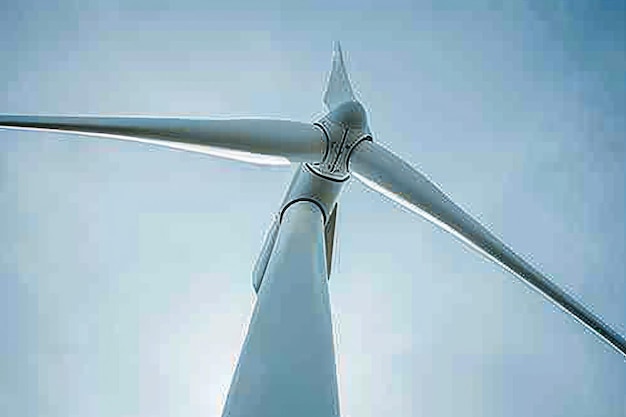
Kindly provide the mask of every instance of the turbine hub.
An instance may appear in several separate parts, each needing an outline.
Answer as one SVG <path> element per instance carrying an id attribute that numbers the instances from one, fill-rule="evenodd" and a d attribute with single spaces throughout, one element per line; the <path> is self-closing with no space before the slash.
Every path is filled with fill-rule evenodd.
<path id="1" fill-rule="evenodd" d="M 328 179 L 341 181 L 346 180 L 349 176 L 348 163 L 351 152 L 359 142 L 372 139 L 367 122 L 367 116 L 365 110 L 361 104 L 355 101 L 347 101 L 338 106 L 314 124 L 322 131 L 327 143 L 325 152 L 322 161 L 318 163 L 306 164 L 312 171 Z"/>

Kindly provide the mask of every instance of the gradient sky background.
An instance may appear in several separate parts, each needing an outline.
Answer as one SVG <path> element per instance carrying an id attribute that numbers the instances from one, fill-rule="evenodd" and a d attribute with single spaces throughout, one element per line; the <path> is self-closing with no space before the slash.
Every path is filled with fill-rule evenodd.
<path id="1" fill-rule="evenodd" d="M 626 334 L 625 224 L 626 40 L 624 3 L 616 1 L 454 1 L 422 2 L 164 1 L 4 0 L 0 5 L 0 113 L 59 114 L 136 114 L 274 117 L 310 121 L 322 114 L 321 96 L 330 66 L 332 40 L 341 39 L 354 88 L 368 110 L 375 138 L 415 164 L 459 203 L 526 258 L 580 298 L 622 333 Z M 219 416 L 254 301 L 250 274 L 264 234 L 290 180 L 291 168 L 267 168 L 138 144 L 46 133 L 1 131 L 0 144 L 0 415 L 25 417 Z M 439 229 L 353 181 L 342 197 L 338 222 L 339 241 L 330 286 L 337 351 L 342 416 L 626 416 L 626 361 L 528 288 Z"/>

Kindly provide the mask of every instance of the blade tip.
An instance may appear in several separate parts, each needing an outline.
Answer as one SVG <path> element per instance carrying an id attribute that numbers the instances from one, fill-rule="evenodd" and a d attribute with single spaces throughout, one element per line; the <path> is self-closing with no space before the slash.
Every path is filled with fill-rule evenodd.
<path id="1" fill-rule="evenodd" d="M 333 61 L 339 61 L 343 66 L 343 52 L 342 48 L 341 43 L 339 40 L 335 40 L 333 46 Z"/>

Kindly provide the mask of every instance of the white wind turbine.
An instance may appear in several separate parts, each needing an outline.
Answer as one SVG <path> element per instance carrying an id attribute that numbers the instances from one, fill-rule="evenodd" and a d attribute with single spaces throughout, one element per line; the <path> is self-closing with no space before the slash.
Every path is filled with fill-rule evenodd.
<path id="1" fill-rule="evenodd" d="M 345 183 L 353 176 L 365 184 L 441 227 L 508 271 L 541 294 L 601 339 L 626 357 L 626 340 L 586 307 L 558 287 L 545 276 L 520 257 L 452 201 L 426 177 L 397 156 L 373 141 L 364 108 L 355 98 L 344 65 L 338 42 L 333 53 L 332 69 L 323 100 L 330 112 L 312 124 L 278 120 L 213 120 L 176 118 L 32 116 L 0 115 L 0 128 L 10 129 L 56 131 L 142 142 L 261 164 L 300 163 L 266 238 L 253 271 L 253 284 L 258 297 L 223 411 L 223 416 L 339 416 L 337 382 L 327 281 L 330 273 L 338 197 Z"/>

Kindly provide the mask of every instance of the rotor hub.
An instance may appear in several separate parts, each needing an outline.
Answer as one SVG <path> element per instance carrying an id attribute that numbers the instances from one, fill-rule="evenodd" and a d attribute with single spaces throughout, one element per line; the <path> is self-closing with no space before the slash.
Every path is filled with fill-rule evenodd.
<path id="1" fill-rule="evenodd" d="M 348 163 L 351 152 L 359 143 L 365 140 L 373 140 L 367 122 L 367 116 L 365 110 L 361 104 L 355 101 L 349 101 L 340 105 L 321 119 L 313 124 L 321 129 L 327 142 L 326 150 L 321 162 L 308 164 L 309 168 L 319 175 L 329 179 L 343 181 L 349 177 Z"/>

